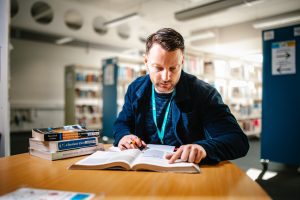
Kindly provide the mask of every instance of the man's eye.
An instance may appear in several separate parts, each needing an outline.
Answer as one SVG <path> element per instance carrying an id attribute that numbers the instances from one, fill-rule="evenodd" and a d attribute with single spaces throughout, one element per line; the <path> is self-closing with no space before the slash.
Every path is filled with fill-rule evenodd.
<path id="1" fill-rule="evenodd" d="M 176 70 L 176 67 L 171 67 L 168 69 L 172 72 Z"/>
<path id="2" fill-rule="evenodd" d="M 155 66 L 156 71 L 162 71 L 163 69 L 163 67 Z"/>

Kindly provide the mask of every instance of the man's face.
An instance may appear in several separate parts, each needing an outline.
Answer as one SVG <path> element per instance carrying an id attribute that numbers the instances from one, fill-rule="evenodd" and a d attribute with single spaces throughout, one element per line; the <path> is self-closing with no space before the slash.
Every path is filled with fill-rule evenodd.
<path id="1" fill-rule="evenodd" d="M 160 45 L 155 43 L 151 48 L 148 53 L 145 57 L 144 62 L 147 67 L 151 80 L 157 92 L 162 93 L 170 93 L 175 87 L 179 80 L 181 73 L 182 66 L 184 61 L 183 56 L 183 52 L 179 49 L 169 52 L 163 49 Z"/>

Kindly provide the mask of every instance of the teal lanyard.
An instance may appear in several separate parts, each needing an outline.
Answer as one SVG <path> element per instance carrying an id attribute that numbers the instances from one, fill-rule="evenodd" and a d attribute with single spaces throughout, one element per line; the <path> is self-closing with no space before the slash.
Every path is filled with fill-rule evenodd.
<path id="1" fill-rule="evenodd" d="M 153 118 L 155 125 L 157 129 L 158 135 L 161 142 L 163 145 L 163 140 L 165 132 L 165 130 L 167 122 L 169 112 L 171 103 L 172 100 L 175 95 L 175 88 L 172 94 L 172 96 L 168 104 L 165 114 L 162 126 L 160 131 L 157 125 L 156 107 L 155 96 L 154 86 L 152 83 L 152 106 Z"/>

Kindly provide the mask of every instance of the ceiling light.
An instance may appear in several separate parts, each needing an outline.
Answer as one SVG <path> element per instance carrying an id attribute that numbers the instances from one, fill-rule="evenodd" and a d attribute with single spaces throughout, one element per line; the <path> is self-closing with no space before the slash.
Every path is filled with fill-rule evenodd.
<path id="1" fill-rule="evenodd" d="M 50 9 L 48 10 L 46 10 L 42 12 L 37 14 L 34 16 L 32 17 L 36 20 L 37 20 L 47 17 L 51 16 L 53 13 L 54 12 Z"/>
<path id="2" fill-rule="evenodd" d="M 185 41 L 189 42 L 201 40 L 213 38 L 216 36 L 214 32 L 210 31 L 206 31 L 206 32 L 199 33 L 191 36 L 190 37 L 186 37 Z"/>
<path id="3" fill-rule="evenodd" d="M 253 27 L 256 29 L 263 29 L 272 28 L 284 25 L 292 24 L 295 23 L 300 22 L 300 10 L 298 10 L 293 12 L 280 15 L 277 15 L 272 17 L 259 20 L 253 23 Z"/>
<path id="4" fill-rule="evenodd" d="M 300 21 L 300 16 L 293 16 L 295 17 L 291 17 L 283 19 L 277 19 L 272 21 L 258 22 L 253 24 L 253 27 L 256 29 L 260 29 L 269 28 L 282 25 L 287 24 L 295 23 L 296 22 Z"/>
<path id="5" fill-rule="evenodd" d="M 72 37 L 63 37 L 63 38 L 56 40 L 56 42 L 55 43 L 59 45 L 64 44 L 70 42 L 74 40 Z"/>
<path id="6" fill-rule="evenodd" d="M 104 25 L 107 27 L 115 27 L 119 25 L 127 22 L 138 18 L 140 17 L 138 13 L 131 13 L 133 14 L 126 15 L 122 17 L 114 19 L 110 21 L 104 22 Z"/>
<path id="7" fill-rule="evenodd" d="M 259 1 L 257 0 L 218 0 L 220 1 L 216 1 L 209 3 L 200 5 L 195 7 L 189 8 L 185 10 L 180 11 L 175 13 L 175 18 L 180 21 L 188 20 L 217 12 L 226 9 L 243 4 L 248 4 L 255 1 Z"/>

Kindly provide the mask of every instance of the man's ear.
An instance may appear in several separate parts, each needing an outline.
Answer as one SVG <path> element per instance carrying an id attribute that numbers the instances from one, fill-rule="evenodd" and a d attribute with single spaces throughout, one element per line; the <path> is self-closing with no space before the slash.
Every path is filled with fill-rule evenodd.
<path id="1" fill-rule="evenodd" d="M 148 55 L 144 54 L 144 64 L 146 65 L 148 60 L 147 56 Z"/>

